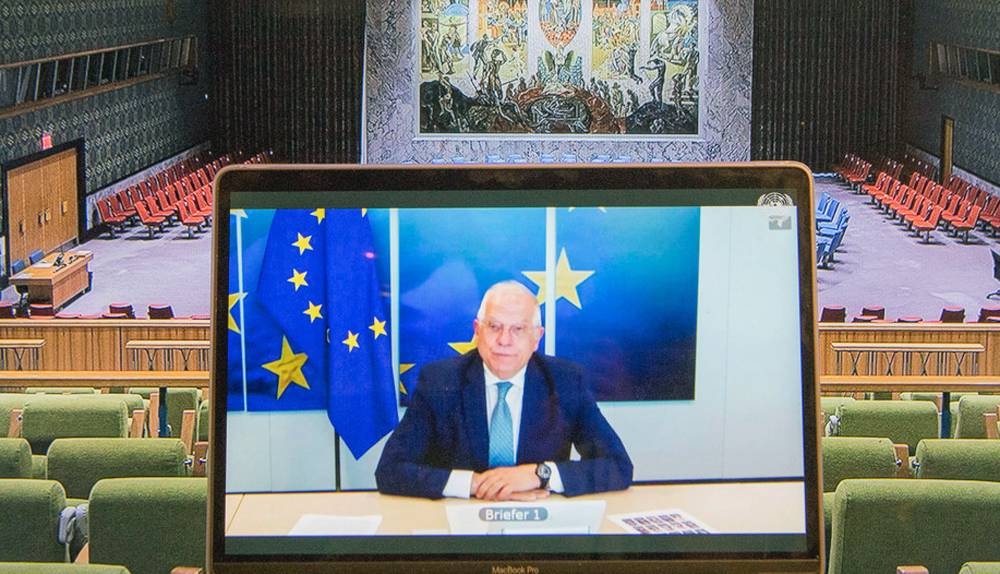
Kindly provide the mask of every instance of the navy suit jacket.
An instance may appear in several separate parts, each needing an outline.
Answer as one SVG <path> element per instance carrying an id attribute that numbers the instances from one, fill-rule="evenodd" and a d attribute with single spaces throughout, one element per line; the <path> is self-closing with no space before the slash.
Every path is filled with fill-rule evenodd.
<path id="1" fill-rule="evenodd" d="M 428 364 L 421 369 L 419 381 L 410 406 L 387 442 L 375 473 L 378 488 L 381 493 L 440 498 L 453 468 L 481 472 L 488 469 L 489 447 L 483 362 L 476 351 L 462 356 Z M 632 480 L 632 463 L 621 441 L 599 410 L 591 394 L 583 383 L 581 370 L 573 363 L 535 353 L 527 364 L 517 456 L 517 464 L 551 461 L 556 462 L 567 496 L 628 488 Z M 579 452 L 581 461 L 569 461 L 571 446 Z"/>

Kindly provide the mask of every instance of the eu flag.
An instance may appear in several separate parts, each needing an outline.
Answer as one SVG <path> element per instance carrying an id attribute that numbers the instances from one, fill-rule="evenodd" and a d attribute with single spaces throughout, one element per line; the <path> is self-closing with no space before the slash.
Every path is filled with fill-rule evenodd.
<path id="1" fill-rule="evenodd" d="M 357 459 L 394 428 L 397 421 L 388 318 L 380 297 L 372 233 L 367 217 L 360 209 L 321 209 L 276 211 L 268 233 L 257 288 L 260 305 L 271 324 L 259 326 L 268 330 L 275 350 L 266 357 L 247 356 L 248 362 L 256 361 L 277 380 L 272 408 L 314 404 L 322 396 L 330 421 Z"/>

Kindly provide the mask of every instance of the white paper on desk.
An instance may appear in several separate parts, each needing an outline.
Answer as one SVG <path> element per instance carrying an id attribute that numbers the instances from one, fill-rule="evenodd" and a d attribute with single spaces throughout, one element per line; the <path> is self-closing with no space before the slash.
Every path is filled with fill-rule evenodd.
<path id="1" fill-rule="evenodd" d="M 621 527 L 629 533 L 638 534 L 673 535 L 704 534 L 716 533 L 716 531 L 696 518 L 682 510 L 676 509 L 667 509 L 665 510 L 653 510 L 635 513 L 610 515 L 607 518 Z"/>
<path id="2" fill-rule="evenodd" d="M 335 515 L 304 514 L 289 531 L 289 535 L 306 536 L 360 536 L 375 535 L 382 520 L 382 515 L 347 516 Z"/>

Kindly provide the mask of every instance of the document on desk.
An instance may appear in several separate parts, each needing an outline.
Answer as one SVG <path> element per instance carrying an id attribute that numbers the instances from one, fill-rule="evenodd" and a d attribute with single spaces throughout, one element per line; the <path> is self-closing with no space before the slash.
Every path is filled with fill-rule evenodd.
<path id="1" fill-rule="evenodd" d="M 451 534 L 469 535 L 492 534 L 514 534 L 518 535 L 549 534 L 590 534 L 599 532 L 606 506 L 605 501 L 548 501 L 531 503 L 503 502 L 477 504 L 457 503 L 449 504 L 446 508 L 449 527 Z"/>
<path id="2" fill-rule="evenodd" d="M 609 520 L 621 527 L 628 533 L 641 534 L 675 535 L 716 533 L 716 531 L 696 518 L 681 510 L 673 509 L 656 510 L 634 513 L 610 515 Z"/>
<path id="3" fill-rule="evenodd" d="M 290 536 L 366 536 L 375 535 L 382 520 L 382 515 L 348 516 L 332 515 L 306 514 L 301 516 L 289 532 Z"/>

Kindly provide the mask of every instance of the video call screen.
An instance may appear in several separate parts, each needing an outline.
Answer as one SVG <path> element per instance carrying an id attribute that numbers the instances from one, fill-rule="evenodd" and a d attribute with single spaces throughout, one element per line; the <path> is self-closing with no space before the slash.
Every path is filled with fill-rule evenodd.
<path id="1" fill-rule="evenodd" d="M 441 193 L 420 199 L 402 192 L 375 194 L 312 191 L 280 194 L 232 193 L 222 235 L 224 257 L 217 272 L 218 293 L 226 302 L 224 348 L 218 354 L 216 393 L 226 419 L 217 428 L 216 445 L 224 448 L 225 554 L 234 556 L 501 555 L 507 553 L 624 555 L 807 554 L 807 499 L 815 494 L 815 476 L 807 477 L 811 420 L 811 366 L 806 366 L 802 302 L 813 297 L 800 279 L 811 249 L 800 237 L 801 209 L 790 201 L 765 201 L 773 189 L 585 191 L 568 198 L 543 189 L 509 196 L 498 192 Z M 536 354 L 575 366 L 583 389 L 622 444 L 633 466 L 629 488 L 523 502 L 381 494 L 374 475 L 387 442 L 418 397 L 423 367 L 479 351 L 473 324 L 486 288 L 503 281 L 517 281 L 538 300 L 543 329 Z M 459 444 L 452 437 L 423 437 L 430 446 Z M 521 420 L 522 441 L 534 437 Z M 570 461 L 588 457 L 574 448 Z"/>

